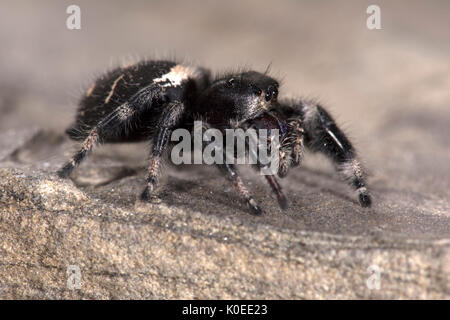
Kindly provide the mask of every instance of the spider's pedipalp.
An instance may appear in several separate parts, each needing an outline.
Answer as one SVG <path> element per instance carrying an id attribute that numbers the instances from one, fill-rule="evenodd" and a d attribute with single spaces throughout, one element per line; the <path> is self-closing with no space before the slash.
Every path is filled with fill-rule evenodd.
<path id="1" fill-rule="evenodd" d="M 281 178 L 285 177 L 288 173 L 288 171 L 291 165 L 291 149 L 290 145 L 286 146 L 282 146 L 279 151 L 279 163 L 278 176 Z"/>
<path id="2" fill-rule="evenodd" d="M 292 146 L 291 161 L 291 166 L 298 166 L 300 163 L 303 156 L 304 145 L 303 140 L 304 130 L 301 124 L 301 119 L 297 118 L 288 123 L 289 130 L 291 137 L 292 141 L 291 142 Z"/>

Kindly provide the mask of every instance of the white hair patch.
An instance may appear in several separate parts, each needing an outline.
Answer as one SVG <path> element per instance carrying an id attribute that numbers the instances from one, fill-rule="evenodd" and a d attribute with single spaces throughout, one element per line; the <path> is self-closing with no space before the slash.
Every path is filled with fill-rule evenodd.
<path id="1" fill-rule="evenodd" d="M 170 71 L 160 77 L 153 80 L 153 82 L 158 83 L 164 83 L 160 85 L 163 87 L 172 86 L 177 86 L 181 85 L 183 81 L 187 80 L 189 78 L 195 78 L 199 76 L 199 71 L 197 68 L 178 64 L 170 69 Z"/>

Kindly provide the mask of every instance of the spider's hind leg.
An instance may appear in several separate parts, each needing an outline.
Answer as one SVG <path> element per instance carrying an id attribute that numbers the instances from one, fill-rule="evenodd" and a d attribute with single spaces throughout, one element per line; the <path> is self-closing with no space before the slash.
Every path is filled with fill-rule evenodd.
<path id="1" fill-rule="evenodd" d="M 66 178 L 70 175 L 74 168 L 80 164 L 84 160 L 87 155 L 92 149 L 95 144 L 99 142 L 100 139 L 98 131 L 98 127 L 94 127 L 89 133 L 87 137 L 84 141 L 80 150 L 75 153 L 74 156 L 56 173 L 62 178 Z"/>
<path id="2" fill-rule="evenodd" d="M 360 163 L 357 159 L 356 153 L 350 141 L 338 127 L 333 119 L 327 111 L 318 104 L 301 101 L 297 108 L 302 116 L 305 138 L 304 140 L 306 147 L 313 151 L 322 152 L 334 162 L 337 169 L 342 176 L 357 192 L 361 206 L 368 207 L 371 205 L 371 197 L 366 185 L 364 171 Z"/>
<path id="3" fill-rule="evenodd" d="M 160 88 L 152 85 L 143 89 L 133 96 L 130 101 L 122 104 L 115 109 L 105 117 L 99 121 L 97 125 L 90 129 L 86 137 L 83 142 L 81 149 L 75 153 L 73 157 L 56 173 L 62 178 L 66 178 L 70 175 L 74 168 L 80 164 L 86 157 L 88 153 L 92 150 L 95 145 L 104 141 L 108 141 L 110 137 L 116 135 L 118 131 L 128 126 L 132 120 L 144 110 L 151 107 L 153 99 L 161 95 Z"/>

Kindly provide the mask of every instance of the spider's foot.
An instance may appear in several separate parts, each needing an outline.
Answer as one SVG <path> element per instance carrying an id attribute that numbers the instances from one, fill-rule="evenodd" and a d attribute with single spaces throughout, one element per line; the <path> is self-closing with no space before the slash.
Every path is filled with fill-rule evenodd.
<path id="1" fill-rule="evenodd" d="M 255 215 L 261 215 L 262 213 L 262 211 L 257 204 L 255 200 L 251 197 L 248 200 L 248 204 L 251 210 L 251 213 Z"/>
<path id="2" fill-rule="evenodd" d="M 299 147 L 294 147 L 293 152 L 292 150 L 291 161 L 291 167 L 295 167 L 299 165 L 302 159 L 302 149 Z"/>
<path id="3" fill-rule="evenodd" d="M 296 155 L 295 154 L 291 162 L 291 167 L 295 167 L 299 166 L 299 165 L 301 161 L 301 157 Z"/>
<path id="4" fill-rule="evenodd" d="M 157 195 L 153 193 L 154 187 L 152 186 L 147 186 L 142 193 L 140 197 L 141 200 L 145 202 L 154 203 L 154 204 L 161 203 L 161 200 Z"/>
<path id="5" fill-rule="evenodd" d="M 140 198 L 141 198 L 142 201 L 151 202 L 152 198 L 152 191 L 149 190 L 151 189 L 147 186 L 141 194 Z"/>
<path id="6" fill-rule="evenodd" d="M 153 193 L 156 188 L 157 184 L 157 179 L 154 175 L 150 175 L 147 179 L 147 185 L 141 195 L 141 200 L 151 202 L 154 196 Z"/>
<path id="7" fill-rule="evenodd" d="M 358 189 L 359 197 L 359 201 L 361 206 L 364 207 L 370 207 L 372 202 L 371 197 L 368 191 L 365 187 Z"/>
<path id="8" fill-rule="evenodd" d="M 279 205 L 282 210 L 286 210 L 287 209 L 289 205 L 288 206 L 288 201 L 285 195 L 284 194 L 282 195 L 277 198 Z"/>
<path id="9" fill-rule="evenodd" d="M 61 178 L 68 178 L 72 171 L 73 171 L 74 167 L 74 165 L 70 162 L 65 165 L 61 169 L 57 171 L 57 175 Z"/>

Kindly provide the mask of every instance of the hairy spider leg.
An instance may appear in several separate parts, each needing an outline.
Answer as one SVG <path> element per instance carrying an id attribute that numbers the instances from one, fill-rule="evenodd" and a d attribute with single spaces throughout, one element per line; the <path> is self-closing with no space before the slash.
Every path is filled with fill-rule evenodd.
<path id="1" fill-rule="evenodd" d="M 224 174 L 227 179 L 232 182 L 233 185 L 239 194 L 246 202 L 251 211 L 255 215 L 261 215 L 262 211 L 255 200 L 246 187 L 242 179 L 238 174 L 236 169 L 234 165 L 227 163 L 227 159 L 226 148 L 222 146 L 216 146 L 215 152 L 223 152 L 223 157 L 224 163 L 217 163 L 215 164 L 219 171 Z M 203 130 L 207 130 L 213 128 L 208 122 L 203 122 L 202 126 Z M 203 149 L 206 145 L 206 143 L 203 143 Z"/>
<path id="2" fill-rule="evenodd" d="M 271 188 L 272 192 L 276 195 L 277 199 L 278 202 L 281 209 L 286 210 L 288 207 L 288 202 L 287 198 L 284 194 L 281 187 L 276 178 L 274 175 L 266 174 L 265 176 L 266 180 Z M 265 166 L 260 163 L 258 156 L 257 158 L 257 151 L 252 148 L 247 144 L 249 152 L 253 155 L 254 159 L 257 159 L 257 164 L 253 168 L 259 171 Z M 259 143 L 256 141 L 254 141 L 253 145 L 257 145 Z M 254 137 L 250 135 L 250 140 Z M 278 152 L 281 152 L 281 148 L 280 151 Z"/>
<path id="3" fill-rule="evenodd" d="M 286 210 L 288 207 L 288 201 L 286 197 L 282 191 L 282 189 L 277 180 L 273 175 L 266 175 L 265 177 L 270 186 L 272 190 L 275 194 L 277 198 L 279 205 L 281 209 Z"/>
<path id="4" fill-rule="evenodd" d="M 220 170 L 220 171 L 226 175 L 227 179 L 231 181 L 236 189 L 239 193 L 241 197 L 245 199 L 251 211 L 255 215 L 261 215 L 262 211 L 259 207 L 257 203 L 244 184 L 242 180 L 235 169 L 234 164 L 230 164 L 226 163 L 216 165 Z"/>
<path id="5" fill-rule="evenodd" d="M 129 101 L 122 104 L 100 121 L 99 121 L 97 125 L 91 129 L 88 135 L 83 142 L 81 149 L 75 153 L 73 157 L 58 171 L 58 175 L 63 178 L 68 177 L 76 166 L 77 166 L 82 162 L 97 143 L 101 143 L 107 136 L 113 134 L 113 131 L 120 127 L 125 127 L 137 116 L 143 111 L 150 108 L 154 99 L 161 96 L 161 88 L 157 85 L 153 84 L 144 88 L 134 95 Z"/>
<path id="6" fill-rule="evenodd" d="M 294 108 L 299 111 L 303 120 L 303 127 L 305 131 L 305 143 L 306 147 L 315 152 L 320 152 L 324 154 L 333 161 L 338 171 L 346 182 L 357 191 L 361 206 L 368 207 L 371 205 L 371 197 L 366 187 L 365 176 L 363 169 L 360 163 L 357 159 L 355 150 L 349 140 L 341 130 L 340 130 L 331 116 L 323 107 L 318 104 L 304 101 L 300 101 Z"/>
<path id="7" fill-rule="evenodd" d="M 167 148 L 171 133 L 180 123 L 183 117 L 185 110 L 185 106 L 182 102 L 174 101 L 167 104 L 162 113 L 158 121 L 157 129 L 154 134 L 150 158 L 150 162 L 148 170 L 147 185 L 141 195 L 141 200 L 150 200 L 152 192 L 157 188 L 161 164 L 161 158 L 163 153 Z"/>

